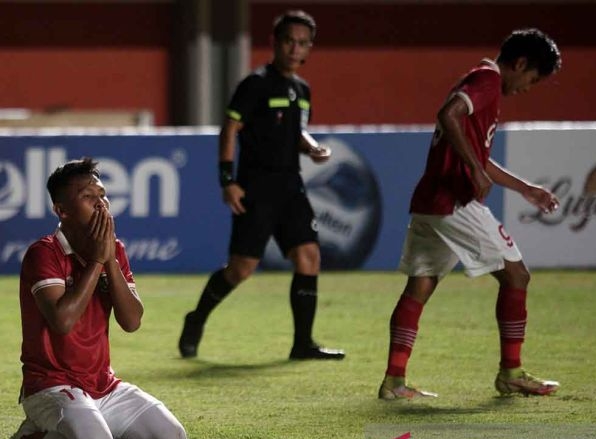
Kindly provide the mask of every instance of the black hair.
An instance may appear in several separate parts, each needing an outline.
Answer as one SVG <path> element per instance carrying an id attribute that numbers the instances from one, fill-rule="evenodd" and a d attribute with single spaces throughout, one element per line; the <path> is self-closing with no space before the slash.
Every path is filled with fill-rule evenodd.
<path id="1" fill-rule="evenodd" d="M 547 35 L 543 32 L 535 28 L 514 30 L 503 42 L 498 56 L 497 61 L 508 65 L 513 65 L 518 58 L 527 58 L 527 69 L 536 69 L 541 77 L 545 77 L 557 71 L 561 68 L 561 54 L 555 42 Z"/>
<path id="2" fill-rule="evenodd" d="M 300 24 L 308 27 L 311 32 L 311 40 L 314 40 L 316 32 L 316 24 L 314 19 L 312 16 L 301 10 L 290 10 L 275 18 L 273 25 L 273 34 L 276 40 L 281 38 L 289 25 L 292 24 Z"/>
<path id="3" fill-rule="evenodd" d="M 71 181 L 75 177 L 89 175 L 99 178 L 100 174 L 97 168 L 98 163 L 91 158 L 87 157 L 83 157 L 82 159 L 70 161 L 63 165 L 55 169 L 48 179 L 46 187 L 54 204 L 59 197 L 61 192 Z"/>

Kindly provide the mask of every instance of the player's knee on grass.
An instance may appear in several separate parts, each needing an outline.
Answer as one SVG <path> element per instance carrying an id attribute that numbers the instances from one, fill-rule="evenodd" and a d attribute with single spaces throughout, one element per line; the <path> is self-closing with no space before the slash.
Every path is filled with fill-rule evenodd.
<path id="1" fill-rule="evenodd" d="M 139 415 L 123 435 L 122 439 L 186 439 L 187 437 L 184 427 L 165 406 L 160 404 L 151 407 Z"/>

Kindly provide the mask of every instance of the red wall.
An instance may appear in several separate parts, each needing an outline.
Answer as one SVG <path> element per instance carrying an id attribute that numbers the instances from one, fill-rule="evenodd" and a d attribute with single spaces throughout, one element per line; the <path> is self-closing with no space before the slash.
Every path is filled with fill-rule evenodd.
<path id="1" fill-rule="evenodd" d="M 171 31 L 170 6 L 166 4 L 10 4 L 0 4 L 0 107 L 13 107 L 41 110 L 48 108 L 136 110 L 145 108 L 153 110 L 157 124 L 165 124 L 168 120 L 169 47 Z"/>
<path id="2" fill-rule="evenodd" d="M 563 71 L 546 84 L 540 84 L 526 95 L 505 99 L 501 120 L 596 120 L 596 34 L 592 21 L 596 14 L 596 4 L 535 5 L 409 4 L 378 3 L 359 6 L 353 2 L 345 5 L 334 3 L 318 4 L 299 3 L 299 7 L 313 14 L 320 29 L 311 56 L 301 73 L 313 87 L 313 122 L 318 124 L 411 123 L 433 123 L 435 113 L 453 82 L 469 67 L 485 56 L 494 56 L 502 39 L 514 27 L 539 26 L 557 40 L 563 53 Z M 63 3 L 14 3 L 0 2 L 0 107 L 23 107 L 38 109 L 60 106 L 75 109 L 151 109 L 158 125 L 171 123 L 170 93 L 172 79 L 171 62 L 172 34 L 175 29 L 172 17 L 173 3 Z M 273 17 L 293 5 L 279 2 L 250 5 L 253 67 L 270 58 L 269 35 Z"/>
<path id="3" fill-rule="evenodd" d="M 363 6 L 330 4 L 292 4 L 314 15 L 318 25 L 318 33 L 311 56 L 300 73 L 313 87 L 313 122 L 318 124 L 419 123 L 433 123 L 438 108 L 455 80 L 483 57 L 494 57 L 503 38 L 513 29 L 532 26 L 541 28 L 557 41 L 563 54 L 563 69 L 559 74 L 533 89 L 526 95 L 504 100 L 501 116 L 503 121 L 520 120 L 596 120 L 596 85 L 592 79 L 596 73 L 596 35 L 592 21 L 596 14 L 596 4 L 573 4 L 569 2 L 564 5 L 546 5 L 398 4 L 376 4 Z M 253 66 L 270 59 L 269 34 L 272 18 L 289 7 L 279 4 L 256 4 L 252 6 Z"/>

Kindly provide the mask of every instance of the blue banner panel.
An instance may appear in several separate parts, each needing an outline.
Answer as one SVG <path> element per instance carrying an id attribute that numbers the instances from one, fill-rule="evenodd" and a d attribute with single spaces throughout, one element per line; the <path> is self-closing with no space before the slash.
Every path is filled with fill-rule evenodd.
<path id="1" fill-rule="evenodd" d="M 185 273 L 208 272 L 226 263 L 230 227 L 230 212 L 222 202 L 216 174 L 217 135 L 193 134 L 125 134 L 0 136 L 0 273 L 18 273 L 20 262 L 28 245 L 40 237 L 53 232 L 57 223 L 45 186 L 48 177 L 54 169 L 69 160 L 90 156 L 98 160 L 116 224 L 117 235 L 125 242 L 134 272 L 142 273 Z M 316 137 L 334 148 L 332 159 L 324 165 L 314 165 L 305 157 L 302 162 L 304 180 L 319 223 L 323 269 L 350 269 L 391 270 L 397 267 L 408 220 L 409 198 L 423 169 L 431 133 L 426 132 L 320 133 Z M 278 269 L 288 267 L 274 245 L 270 245 L 263 260 L 263 269 Z M 491 193 L 489 204 L 498 217 L 502 211 L 502 190 Z M 498 133 L 494 140 L 495 157 L 502 163 L 504 155 L 504 136 Z"/>
<path id="2" fill-rule="evenodd" d="M 116 219 L 116 233 L 126 244 L 133 268 L 137 272 L 193 272 L 210 269 L 226 260 L 226 243 L 229 230 L 229 213 L 221 201 L 216 176 L 217 149 L 215 136 L 206 135 L 140 136 L 70 136 L 0 137 L 0 273 L 16 273 L 25 248 L 35 239 L 54 230 L 57 224 L 57 217 L 53 214 L 45 186 L 48 176 L 55 168 L 68 160 L 91 156 L 99 160 L 102 178 L 111 202 L 111 210 Z"/>

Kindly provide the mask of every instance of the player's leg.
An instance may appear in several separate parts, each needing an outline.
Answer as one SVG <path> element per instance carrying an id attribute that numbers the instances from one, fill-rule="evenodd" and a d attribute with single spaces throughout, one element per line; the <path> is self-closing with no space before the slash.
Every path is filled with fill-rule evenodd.
<path id="1" fill-rule="evenodd" d="M 511 377 L 532 383 L 530 387 L 538 387 L 534 393 L 518 387 L 520 393 L 530 393 L 543 394 L 552 393 L 558 386 L 547 384 L 535 386 L 536 381 L 522 370 L 520 356 L 525 334 L 526 318 L 526 292 L 530 276 L 514 240 L 509 236 L 500 222 L 496 220 L 488 208 L 474 201 L 456 211 L 442 221 L 432 224 L 436 231 L 463 263 L 468 276 L 478 276 L 490 273 L 499 281 L 499 295 L 497 301 L 496 311 L 500 334 L 502 358 L 500 371 L 495 384 L 499 382 L 500 377 Z M 502 394 L 504 388 L 496 387 Z M 543 383 L 552 383 L 542 380 L 536 380 Z"/>
<path id="2" fill-rule="evenodd" d="M 195 310 L 190 312 L 185 315 L 184 324 L 178 345 L 181 356 L 185 358 L 196 357 L 197 353 L 198 345 L 202 337 L 204 325 L 209 315 L 216 306 L 233 290 L 234 286 L 229 283 L 224 275 L 224 268 L 212 273 L 201 294 Z"/>
<path id="3" fill-rule="evenodd" d="M 477 276 L 490 273 L 498 280 L 500 286 L 496 312 L 501 336 L 501 367 L 514 368 L 520 366 L 520 354 L 526 323 L 526 311 L 525 307 L 526 289 L 529 279 L 529 274 L 521 259 L 521 255 L 514 242 L 501 225 L 494 217 L 488 208 L 476 202 L 471 202 L 440 223 L 433 224 L 437 232 L 458 256 L 464 265 L 466 272 L 469 276 Z"/>
<path id="4" fill-rule="evenodd" d="M 318 279 L 320 263 L 320 255 L 317 243 L 307 243 L 294 248 L 289 252 L 288 256 L 295 267 L 290 289 L 290 301 L 292 312 L 294 319 L 294 346 L 310 346 L 312 343 L 312 331 L 317 303 Z"/>
<path id="5" fill-rule="evenodd" d="M 496 307 L 496 316 L 500 337 L 500 349 L 501 355 L 499 372 L 495 380 L 495 387 L 502 394 L 520 393 L 525 394 L 547 395 L 555 392 L 560 387 L 558 382 L 536 378 L 522 369 L 521 354 L 522 346 L 525 339 L 525 333 L 527 321 L 527 310 L 526 305 L 527 289 L 530 279 L 530 275 L 523 261 L 506 261 L 504 269 L 492 273 L 499 283 L 499 289 Z"/>
<path id="6" fill-rule="evenodd" d="M 265 247 L 272 233 L 274 219 L 271 204 L 266 200 L 258 203 L 254 201 L 247 203 L 247 212 L 241 215 L 234 215 L 232 222 L 232 233 L 229 248 L 230 257 L 226 266 L 212 274 L 202 292 L 195 310 L 186 314 L 183 329 L 179 341 L 179 351 L 184 358 L 197 356 L 198 345 L 202 337 L 204 326 L 211 312 L 222 302 L 224 298 L 255 271 L 264 252 Z"/>
<path id="7" fill-rule="evenodd" d="M 259 263 L 259 259 L 252 258 L 235 255 L 231 255 L 228 264 L 223 268 L 213 273 L 212 274 L 202 292 L 198 303 L 196 309 L 186 314 L 182 333 L 179 342 L 179 349 L 182 356 L 186 358 L 197 356 L 198 345 L 202 337 L 204 326 L 210 314 L 237 285 L 250 276 L 255 270 Z"/>
<path id="8" fill-rule="evenodd" d="M 288 258 L 293 262 L 294 272 L 290 289 L 290 302 L 294 324 L 294 339 L 289 359 L 328 359 L 341 360 L 346 356 L 342 350 L 321 347 L 314 341 L 312 336 L 314 319 L 316 313 L 318 290 L 318 278 L 320 263 L 320 254 L 317 242 L 309 242 L 293 248 L 288 252 Z"/>
<path id="9" fill-rule="evenodd" d="M 298 191 L 277 206 L 278 220 L 274 235 L 276 241 L 282 253 L 292 262 L 294 269 L 290 290 L 290 302 L 294 324 L 294 338 L 289 358 L 299 360 L 303 359 L 340 360 L 344 358 L 345 354 L 342 350 L 325 348 L 317 344 L 313 339 L 312 333 L 317 304 L 318 288 L 318 278 L 320 271 L 320 253 L 317 228 L 314 212 L 304 192 Z"/>
<path id="10" fill-rule="evenodd" d="M 525 332 L 527 321 L 526 299 L 527 293 L 527 286 L 530 279 L 530 275 L 523 261 L 505 261 L 505 269 L 492 273 L 499 283 L 499 288 L 496 306 L 496 316 L 500 337 L 501 354 L 500 367 L 510 369 L 521 367 L 521 350 L 525 337 Z"/>
<path id="11" fill-rule="evenodd" d="M 80 389 L 69 386 L 58 386 L 43 390 L 24 399 L 23 408 L 29 419 L 34 422 L 39 430 L 47 432 L 43 439 L 82 439 L 86 438 L 103 439 L 114 439 L 103 416 L 92 398 Z"/>
<path id="12" fill-rule="evenodd" d="M 449 248 L 426 222 L 426 216 L 413 216 L 409 226 L 403 248 L 400 264 L 400 269 L 408 275 L 408 280 L 403 292 L 393 311 L 390 321 L 390 338 L 388 360 L 385 377 L 379 390 L 379 398 L 388 399 L 411 398 L 421 396 L 437 396 L 430 392 L 421 391 L 407 385 L 406 380 L 406 369 L 418 332 L 418 325 L 424 306 L 435 290 L 440 278 L 452 270 L 457 262 L 457 258 Z"/>
<path id="13" fill-rule="evenodd" d="M 243 281 L 249 277 L 256 269 L 259 263 L 259 259 L 237 255 L 231 255 L 226 266 L 212 274 L 202 292 L 198 303 L 196 309 L 186 315 L 183 330 L 179 342 L 179 349 L 182 356 L 187 358 L 197 356 L 198 345 L 202 337 L 204 326 L 210 314 L 223 300 L 232 291 Z"/>
<path id="14" fill-rule="evenodd" d="M 173 414 L 166 408 L 164 404 L 151 395 L 134 385 L 122 381 L 111 394 L 99 400 L 99 407 L 115 439 L 186 439 L 186 433 L 183 427 Z"/>
<path id="15" fill-rule="evenodd" d="M 403 293 L 397 303 L 391 316 L 390 323 L 390 351 L 386 373 L 390 375 L 405 378 L 407 362 L 411 354 L 412 349 L 418 333 L 418 325 L 424 306 L 434 291 L 438 283 L 438 278 L 434 276 L 432 277 L 409 277 Z"/>
<path id="16" fill-rule="evenodd" d="M 438 283 L 438 276 L 414 277 L 410 276 L 402 294 L 393 311 L 390 321 L 390 340 L 387 367 L 384 379 L 379 390 L 379 398 L 387 400 L 405 398 L 409 399 L 417 397 L 430 396 L 438 396 L 433 393 L 420 390 L 408 385 L 406 381 L 406 369 L 418 332 L 418 324 L 425 304 L 434 291 Z"/>
<path id="17" fill-rule="evenodd" d="M 165 438 L 172 439 L 186 439 L 186 432 L 180 423 L 167 408 L 162 405 L 153 406 L 139 415 L 127 430 L 121 437 L 121 439 L 161 439 Z"/>

